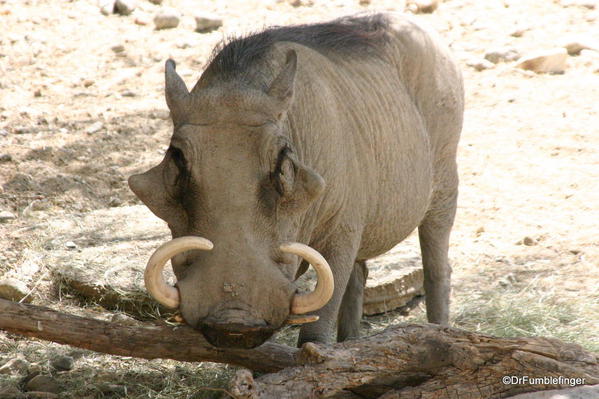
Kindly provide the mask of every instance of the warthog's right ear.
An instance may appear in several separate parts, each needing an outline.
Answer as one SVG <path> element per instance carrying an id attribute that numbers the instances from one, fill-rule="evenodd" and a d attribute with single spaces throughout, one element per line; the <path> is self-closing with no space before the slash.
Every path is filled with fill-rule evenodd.
<path id="1" fill-rule="evenodd" d="M 294 49 L 287 52 L 285 65 L 282 70 L 273 81 L 268 89 L 267 94 L 279 102 L 281 107 L 279 118 L 289 107 L 293 98 L 294 84 L 297 67 L 297 55 Z"/>
<path id="2" fill-rule="evenodd" d="M 165 66 L 165 91 L 166 101 L 174 120 L 178 119 L 187 112 L 190 97 L 189 92 L 183 80 L 176 72 L 176 63 L 171 59 L 167 59 Z"/>
<path id="3" fill-rule="evenodd" d="M 285 208 L 294 211 L 299 211 L 303 210 L 322 194 L 326 186 L 325 180 L 316 171 L 300 162 L 296 162 L 297 172 L 294 190 L 286 199 L 284 203 Z"/>

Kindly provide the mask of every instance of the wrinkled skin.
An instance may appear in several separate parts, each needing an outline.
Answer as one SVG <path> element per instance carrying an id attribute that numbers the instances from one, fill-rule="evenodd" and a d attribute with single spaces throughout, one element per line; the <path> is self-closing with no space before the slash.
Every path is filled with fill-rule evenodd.
<path id="1" fill-rule="evenodd" d="M 367 272 L 364 260 L 383 254 L 418 228 L 423 260 L 428 321 L 446 324 L 448 320 L 450 266 L 447 257 L 449 235 L 455 214 L 458 179 L 455 159 L 463 112 L 463 89 L 459 70 L 436 38 L 404 16 L 394 17 L 392 37 L 381 58 L 344 59 L 325 56 L 305 46 L 289 42 L 276 43 L 260 67 L 260 76 L 269 79 L 267 89 L 221 78 L 208 68 L 190 94 L 176 74 L 167 74 L 167 101 L 175 124 L 171 144 L 161 164 L 145 173 L 130 177 L 129 186 L 153 213 L 167 222 L 174 238 L 191 234 L 204 237 L 215 243 L 213 251 L 191 251 L 175 256 L 172 261 L 181 298 L 180 309 L 187 323 L 197 328 L 216 346 L 252 347 L 262 343 L 287 319 L 295 289 L 293 280 L 306 269 L 297 257 L 279 252 L 280 243 L 294 241 L 305 243 L 319 251 L 330 264 L 336 284 L 332 299 L 316 313 L 321 320 L 302 327 L 298 344 L 309 341 L 330 342 L 337 323 L 338 341 L 358 336 L 363 290 Z"/>

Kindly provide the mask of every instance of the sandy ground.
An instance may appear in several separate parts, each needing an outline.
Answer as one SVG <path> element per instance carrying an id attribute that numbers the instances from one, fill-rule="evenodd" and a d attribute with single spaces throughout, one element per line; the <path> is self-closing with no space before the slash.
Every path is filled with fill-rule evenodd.
<path id="1" fill-rule="evenodd" d="M 517 69 L 514 62 L 501 63 L 481 72 L 467 65 L 473 59 L 482 59 L 486 51 L 508 45 L 522 54 L 559 46 L 572 35 L 599 42 L 599 3 L 548 0 L 502 1 L 447 0 L 434 13 L 417 17 L 436 28 L 450 45 L 464 72 L 467 106 L 459 156 L 461 187 L 458 214 L 452 238 L 454 324 L 468 328 L 485 330 L 485 323 L 502 313 L 522 312 L 523 308 L 538 309 L 537 319 L 542 327 L 523 330 L 523 334 L 545 334 L 576 341 L 597 351 L 599 312 L 599 108 L 599 55 L 570 56 L 565 74 L 537 74 Z M 89 212 L 139 204 L 127 187 L 125 178 L 161 160 L 172 129 L 163 95 L 163 62 L 170 56 L 178 62 L 178 71 L 190 87 L 198 79 L 214 45 L 225 37 L 269 25 L 320 21 L 364 10 L 401 11 L 401 2 L 374 0 L 362 5 L 357 1 L 303 1 L 298 8 L 285 1 L 208 1 L 204 2 L 165 0 L 164 5 L 176 7 L 183 16 L 177 29 L 155 31 L 151 20 L 160 6 L 141 0 L 132 16 L 102 15 L 94 1 L 53 2 L 49 0 L 0 1 L 0 211 L 11 211 L 17 218 L 0 224 L 0 277 L 25 275 L 35 303 L 60 307 L 59 292 L 51 277 L 56 264 L 49 252 L 65 240 L 46 227 L 56 219 L 70 219 L 76 226 Z M 223 27 L 210 33 L 195 33 L 193 16 L 199 12 L 216 12 L 224 18 Z M 92 237 L 81 236 L 75 245 L 86 248 L 98 244 Z M 549 324 L 549 315 L 570 314 Z M 127 221 L 123 220 L 121 236 L 129 236 Z M 403 245 L 418 247 L 414 236 Z M 148 236 L 157 221 L 148 219 Z M 127 255 L 106 254 L 106 261 Z M 0 334 L 0 342 L 13 342 Z M 121 53 L 112 49 L 122 44 Z M 505 333 L 518 333 L 518 327 Z"/>

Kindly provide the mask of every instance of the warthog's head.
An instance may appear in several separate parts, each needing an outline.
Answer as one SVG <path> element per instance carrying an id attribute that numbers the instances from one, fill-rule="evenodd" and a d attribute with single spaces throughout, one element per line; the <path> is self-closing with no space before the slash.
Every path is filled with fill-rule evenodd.
<path id="1" fill-rule="evenodd" d="M 206 84 L 202 78 L 190 94 L 170 59 L 166 64 L 166 98 L 174 124 L 174 131 L 168 151 L 160 164 L 145 173 L 129 177 L 129 187 L 153 213 L 168 223 L 174 239 L 158 249 L 151 258 L 146 269 L 146 286 L 157 301 L 168 307 L 179 307 L 185 322 L 201 331 L 209 342 L 218 347 L 250 348 L 260 345 L 288 320 L 289 315 L 314 311 L 328 302 L 333 290 L 332 274 L 325 260 L 313 249 L 300 243 L 300 224 L 309 206 L 324 190 L 324 179 L 300 161 L 285 128 L 286 113 L 292 101 L 296 66 L 296 52 L 289 52 L 285 64 L 280 66 L 280 71 L 264 90 L 253 89 L 240 84 L 221 80 L 218 84 Z M 295 294 L 294 280 L 302 258 L 312 264 L 319 278 L 316 290 L 307 294 Z M 175 287 L 168 285 L 161 274 L 165 264 L 170 258 L 178 281 Z"/>

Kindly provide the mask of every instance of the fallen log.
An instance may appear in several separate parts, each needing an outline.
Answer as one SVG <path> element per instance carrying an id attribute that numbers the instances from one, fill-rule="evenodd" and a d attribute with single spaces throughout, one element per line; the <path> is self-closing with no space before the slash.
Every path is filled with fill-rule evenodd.
<path id="1" fill-rule="evenodd" d="M 254 350 L 222 349 L 211 346 L 199 332 L 185 325 L 170 326 L 165 323 L 161 325 L 155 325 L 143 323 L 117 323 L 63 313 L 43 307 L 17 303 L 0 298 L 0 329 L 13 333 L 114 355 L 137 357 L 147 359 L 166 358 L 183 361 L 204 361 L 233 364 L 264 372 L 272 372 L 297 364 L 294 355 L 299 350 L 283 345 L 267 343 Z"/>
<path id="2" fill-rule="evenodd" d="M 280 399 L 315 398 L 443 399 L 460 398 L 484 399 L 489 398 L 504 398 L 520 393 L 599 383 L 599 360 L 597 355 L 586 351 L 578 345 L 547 338 L 498 338 L 430 324 L 424 325 L 401 325 L 392 327 L 379 334 L 366 338 L 329 346 L 309 343 L 298 353 L 297 360 L 304 365 L 286 369 L 254 379 L 248 371 L 241 370 L 232 381 L 230 391 L 239 399 L 276 398 Z"/>
<path id="3" fill-rule="evenodd" d="M 580 346 L 547 338 L 498 338 L 431 324 L 419 325 L 398 325 L 370 337 L 333 345 L 307 344 L 300 350 L 270 342 L 252 350 L 233 350 L 211 347 L 198 332 L 187 326 L 179 326 L 118 323 L 66 314 L 42 307 L 0 300 L 0 329 L 10 332 L 110 354 L 150 359 L 167 358 L 184 361 L 207 361 L 239 365 L 256 371 L 277 372 L 254 379 L 249 370 L 241 370 L 233 380 L 230 391 L 239 399 L 278 398 L 366 398 L 397 399 L 502 398 L 521 393 L 567 387 L 572 384 L 599 384 L 599 360 L 597 354 L 587 352 Z M 528 377 L 528 381 L 504 383 L 505 376 L 520 378 Z M 532 378 L 550 378 L 531 385 Z"/>

